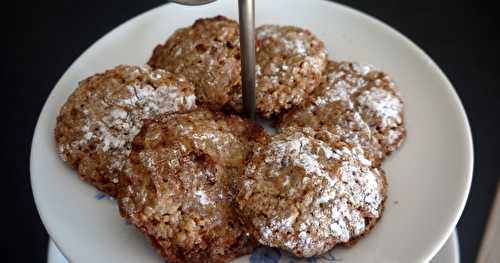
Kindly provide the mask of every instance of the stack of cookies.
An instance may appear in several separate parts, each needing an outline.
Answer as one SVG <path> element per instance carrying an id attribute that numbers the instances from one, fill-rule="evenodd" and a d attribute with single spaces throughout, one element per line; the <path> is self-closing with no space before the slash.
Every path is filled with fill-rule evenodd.
<path id="1" fill-rule="evenodd" d="M 237 22 L 221 16 L 198 20 L 191 26 L 177 30 L 165 43 L 156 47 L 146 66 L 122 65 L 82 81 L 61 109 L 55 130 L 55 138 L 61 158 L 78 171 L 81 178 L 118 200 L 121 215 L 143 232 L 162 256 L 169 262 L 225 262 L 249 253 L 259 244 L 283 249 L 301 258 L 323 254 L 338 244 L 349 245 L 370 230 L 382 216 L 387 187 L 385 175 L 380 166 L 386 157 L 399 148 L 405 136 L 403 105 L 398 88 L 387 74 L 372 67 L 352 62 L 329 61 L 324 43 L 307 30 L 292 26 L 265 25 L 257 28 L 256 100 L 258 113 L 275 124 L 276 134 L 269 136 L 259 124 L 238 116 L 242 109 L 239 27 Z"/>

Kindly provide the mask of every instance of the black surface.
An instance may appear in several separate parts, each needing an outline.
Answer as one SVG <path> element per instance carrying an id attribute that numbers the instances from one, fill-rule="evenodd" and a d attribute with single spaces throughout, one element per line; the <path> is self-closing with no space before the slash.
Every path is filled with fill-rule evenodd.
<path id="1" fill-rule="evenodd" d="M 66 1 L 58 0 L 33 3 L 25 1 L 9 1 L 2 9 L 2 56 L 1 71 L 2 100 L 1 140 L 2 188 L 7 191 L 7 207 L 2 206 L 2 216 L 9 223 L 4 225 L 4 232 L 1 236 L 8 262 L 44 262 L 48 238 L 38 216 L 31 193 L 29 177 L 29 155 L 31 138 L 39 112 L 46 98 L 56 82 L 73 61 L 88 47 L 101 36 L 123 22 L 140 13 L 163 3 L 163 1 Z M 473 1 L 396 1 L 381 0 L 349 1 L 342 2 L 375 16 L 403 33 L 425 50 L 445 72 L 455 86 L 467 111 L 473 132 L 475 153 L 474 177 L 471 194 L 458 227 L 463 262 L 473 262 L 477 254 L 488 213 L 498 179 L 497 151 L 500 147 L 498 136 L 500 80 L 497 72 L 500 44 L 496 37 L 498 31 L 494 24 L 494 15 L 498 10 L 490 4 Z"/>

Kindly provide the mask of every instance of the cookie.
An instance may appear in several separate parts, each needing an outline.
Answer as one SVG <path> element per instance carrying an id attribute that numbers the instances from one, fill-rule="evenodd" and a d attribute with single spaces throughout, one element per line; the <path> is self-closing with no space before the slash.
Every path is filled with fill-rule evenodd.
<path id="1" fill-rule="evenodd" d="M 257 108 L 264 117 L 270 117 L 293 106 L 301 104 L 316 87 L 320 84 L 322 73 L 326 66 L 327 62 L 327 52 L 322 41 L 307 30 L 292 26 L 263 25 L 256 29 L 256 58 L 257 62 L 256 77 L 256 94 Z"/>
<path id="2" fill-rule="evenodd" d="M 115 197 L 118 180 L 118 174 L 126 160 L 131 149 L 131 143 L 135 135 L 140 131 L 144 118 L 152 118 L 160 114 L 194 109 L 196 105 L 193 85 L 187 81 L 163 70 L 152 70 L 147 66 L 142 67 L 121 65 L 115 68 L 90 77 L 80 82 L 78 88 L 74 91 L 60 110 L 55 130 L 55 138 L 61 158 L 78 171 L 81 178 L 90 183 L 100 190 Z"/>
<path id="3" fill-rule="evenodd" d="M 122 215 L 135 225 L 149 238 L 160 253 L 169 262 L 223 262 L 251 252 L 256 243 L 243 226 L 234 210 L 232 205 L 238 184 L 254 144 L 268 138 L 262 128 L 256 124 L 233 115 L 229 116 L 205 110 L 201 110 L 183 114 L 172 114 L 145 125 L 139 135 L 135 138 L 127 167 L 123 173 L 118 201 Z"/>
<path id="4" fill-rule="evenodd" d="M 303 106 L 295 108 L 280 116 L 277 126 L 282 128 L 290 126 L 311 127 L 316 128 L 323 127 L 331 129 L 346 139 L 360 144 L 367 154 L 369 158 L 379 163 L 399 147 L 406 135 L 403 112 L 403 102 L 400 96 L 399 89 L 387 74 L 372 67 L 350 62 L 337 62 L 329 61 L 321 86 L 317 89 Z"/>
<path id="5" fill-rule="evenodd" d="M 226 107 L 229 102 L 237 102 L 241 105 L 241 68 L 239 34 L 239 24 L 235 21 L 222 16 L 196 20 L 194 24 L 188 27 L 179 29 L 162 45 L 158 45 L 154 50 L 148 64 L 155 68 L 162 68 L 175 73 L 182 74 L 196 86 L 197 102 L 213 109 L 220 109 Z"/>
<path id="6" fill-rule="evenodd" d="M 290 127 L 271 137 L 268 143 L 257 146 L 255 154 L 246 169 L 239 193 L 236 200 L 238 210 L 256 238 L 261 244 L 286 250 L 300 257 L 308 257 L 323 254 L 338 244 L 350 243 L 371 229 L 382 213 L 386 192 L 386 183 L 383 171 L 375 167 L 365 157 L 359 146 L 354 146 L 330 135 L 328 131 L 314 131 L 309 128 Z"/>

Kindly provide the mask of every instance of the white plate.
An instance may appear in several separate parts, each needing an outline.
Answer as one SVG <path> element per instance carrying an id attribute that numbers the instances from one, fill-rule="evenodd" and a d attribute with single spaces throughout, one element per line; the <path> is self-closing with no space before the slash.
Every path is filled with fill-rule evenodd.
<path id="1" fill-rule="evenodd" d="M 436 255 L 429 263 L 459 263 L 460 261 L 459 245 L 458 241 L 457 232 L 453 231 L 452 235 L 450 236 L 445 244 Z M 47 263 L 69 263 L 66 259 L 61 253 L 51 239 L 49 243 L 47 259 Z"/>
<path id="2" fill-rule="evenodd" d="M 408 137 L 402 148 L 384 164 L 389 184 L 389 196 L 384 217 L 370 235 L 363 239 L 351 249 L 334 249 L 333 254 L 344 262 L 421 262 L 430 260 L 444 243 L 456 224 L 465 204 L 471 182 L 473 162 L 472 140 L 466 115 L 452 86 L 442 72 L 428 56 L 402 35 L 381 22 L 352 9 L 331 2 L 303 0 L 256 0 L 256 23 L 294 24 L 310 29 L 325 41 L 332 58 L 372 63 L 389 73 L 400 86 L 406 107 L 405 114 L 408 132 Z M 42 220 L 50 235 L 67 258 L 72 262 L 147 262 L 161 261 L 149 244 L 133 227 L 123 223 L 114 202 L 96 201 L 94 188 L 81 181 L 74 172 L 58 158 L 54 144 L 53 131 L 59 109 L 76 86 L 78 81 L 88 76 L 120 64 L 141 64 L 146 62 L 154 46 L 163 42 L 177 28 L 189 25 L 197 18 L 222 14 L 237 19 L 236 0 L 220 0 L 213 4 L 201 7 L 187 7 L 171 4 L 156 8 L 128 21 L 103 37 L 82 54 L 63 75 L 50 95 L 41 113 L 33 138 L 31 157 L 31 174 L 33 193 Z"/>

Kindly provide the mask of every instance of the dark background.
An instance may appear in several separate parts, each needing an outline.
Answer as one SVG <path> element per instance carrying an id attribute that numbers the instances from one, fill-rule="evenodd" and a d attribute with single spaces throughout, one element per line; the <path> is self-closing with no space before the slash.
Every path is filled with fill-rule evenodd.
<path id="1" fill-rule="evenodd" d="M 6 192 L 7 207 L 2 205 L 2 219 L 9 223 L 3 225 L 2 246 L 7 252 L 7 262 L 45 262 L 48 237 L 38 216 L 31 193 L 29 175 L 29 156 L 31 139 L 38 115 L 47 96 L 59 78 L 74 60 L 97 39 L 120 24 L 140 13 L 166 2 L 157 0 L 149 1 L 99 1 L 95 0 L 75 1 L 54 0 L 37 2 L 21 1 L 8 1 L 8 6 L 2 5 L 2 34 L 1 89 L 1 158 L 2 190 Z M 431 56 L 444 71 L 456 88 L 468 114 L 474 136 L 475 163 L 472 189 L 466 208 L 458 225 L 462 262 L 473 262 L 477 254 L 498 179 L 499 120 L 500 78 L 497 72 L 500 46 L 496 36 L 499 32 L 494 23 L 494 16 L 499 10 L 492 5 L 475 1 L 410 1 L 380 0 L 348 1 L 341 2 L 370 14 L 392 26 L 410 38 Z"/>

